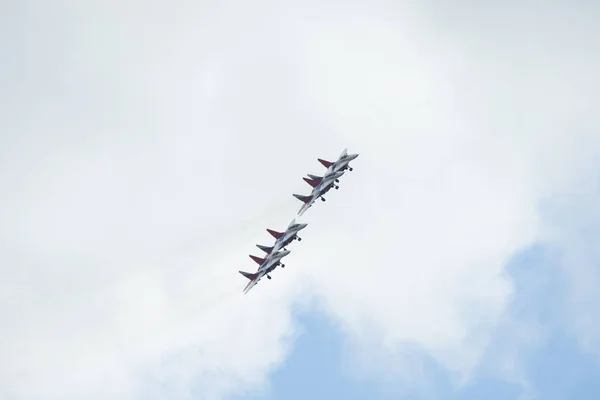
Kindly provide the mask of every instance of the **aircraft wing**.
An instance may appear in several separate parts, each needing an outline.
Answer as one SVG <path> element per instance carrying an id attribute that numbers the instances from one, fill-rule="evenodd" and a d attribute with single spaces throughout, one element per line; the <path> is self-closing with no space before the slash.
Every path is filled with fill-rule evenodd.
<path id="1" fill-rule="evenodd" d="M 249 291 L 257 284 L 260 279 L 261 278 L 255 278 L 247 284 L 247 285 L 244 289 L 244 294 L 245 294 Z"/>
<path id="2" fill-rule="evenodd" d="M 302 206 L 298 213 L 298 216 L 302 216 L 308 209 L 309 208 L 314 204 L 315 200 L 315 196 L 311 196 L 313 197 L 306 203 Z"/>
<path id="3" fill-rule="evenodd" d="M 249 281 L 245 288 L 244 289 L 244 294 L 246 293 L 259 282 L 263 275 L 260 270 L 259 271 L 255 273 L 251 273 L 243 271 L 239 271 L 239 273 L 249 280 Z"/>

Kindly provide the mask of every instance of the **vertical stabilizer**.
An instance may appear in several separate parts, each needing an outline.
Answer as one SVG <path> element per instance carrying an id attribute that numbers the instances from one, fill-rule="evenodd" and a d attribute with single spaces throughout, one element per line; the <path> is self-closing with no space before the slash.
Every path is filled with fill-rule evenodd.
<path id="1" fill-rule="evenodd" d="M 311 198 L 311 196 L 305 196 L 297 194 L 294 194 L 294 198 L 295 197 L 305 203 L 305 204 L 309 202 Z"/>
<path id="2" fill-rule="evenodd" d="M 320 182 L 316 180 L 312 179 L 311 179 L 304 177 L 303 180 L 313 187 L 313 188 L 319 185 Z"/>
<path id="3" fill-rule="evenodd" d="M 267 229 L 267 232 L 272 235 L 275 239 L 278 239 L 282 237 L 284 233 L 275 231 L 270 229 Z"/>
<path id="4" fill-rule="evenodd" d="M 258 275 L 258 273 L 251 273 L 243 271 L 239 271 L 239 273 L 248 279 L 251 280 L 255 279 Z"/>
<path id="5" fill-rule="evenodd" d="M 321 164 L 327 168 L 331 167 L 333 164 L 333 162 L 327 161 L 319 158 L 318 160 Z"/>
<path id="6" fill-rule="evenodd" d="M 256 246 L 263 251 L 268 254 L 269 254 L 273 251 L 274 247 L 270 247 L 259 245 L 257 244 Z"/>
<path id="7" fill-rule="evenodd" d="M 260 258 L 256 256 L 252 255 L 250 255 L 250 258 L 254 260 L 257 264 L 262 265 L 266 260 L 266 258 Z"/>

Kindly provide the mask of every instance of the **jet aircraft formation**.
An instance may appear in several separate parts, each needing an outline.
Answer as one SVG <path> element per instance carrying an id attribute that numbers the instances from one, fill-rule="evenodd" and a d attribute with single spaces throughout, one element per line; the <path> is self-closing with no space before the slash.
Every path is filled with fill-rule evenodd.
<path id="1" fill-rule="evenodd" d="M 346 148 L 335 162 L 327 161 L 319 158 L 318 161 L 327 169 L 322 176 L 308 174 L 303 179 L 313 188 L 311 193 L 307 196 L 296 194 L 292 195 L 304 203 L 294 218 L 283 233 L 269 229 L 266 231 L 276 239 L 272 246 L 255 245 L 260 249 L 267 254 L 262 258 L 252 255 L 249 257 L 259 265 L 257 272 L 253 273 L 241 271 L 238 272 L 249 280 L 249 281 L 243 292 L 246 293 L 260 281 L 265 276 L 271 280 L 270 272 L 274 270 L 277 266 L 285 267 L 281 260 L 291 252 L 285 248 L 295 240 L 299 241 L 303 240 L 297 234 L 308 225 L 305 223 L 300 223 L 296 222 L 296 217 L 301 216 L 319 199 L 324 202 L 327 200 L 323 197 L 331 188 L 339 189 L 339 178 L 344 174 L 346 170 L 352 171 L 354 169 L 348 165 L 353 160 L 357 158 L 359 154 L 348 154 Z"/>

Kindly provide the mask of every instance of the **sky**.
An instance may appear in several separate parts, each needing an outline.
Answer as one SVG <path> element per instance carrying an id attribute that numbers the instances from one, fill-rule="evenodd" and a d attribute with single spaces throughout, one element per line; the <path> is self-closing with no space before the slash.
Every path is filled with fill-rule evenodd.
<path id="1" fill-rule="evenodd" d="M 330 399 L 592 399 L 600 396 L 600 269 L 600 140 L 598 112 L 600 84 L 599 6 L 589 2 L 359 1 L 247 2 L 25 1 L 0 4 L 0 123 L 0 399 Z M 334 161 L 344 148 L 359 155 L 336 190 L 298 219 L 309 224 L 279 269 L 244 296 L 245 279 L 237 271 L 257 268 L 248 255 L 262 255 L 255 245 L 273 243 L 266 229 L 284 230 L 302 205 L 292 194 L 309 194 L 310 187 L 300 177 L 325 172 L 317 157 Z"/>

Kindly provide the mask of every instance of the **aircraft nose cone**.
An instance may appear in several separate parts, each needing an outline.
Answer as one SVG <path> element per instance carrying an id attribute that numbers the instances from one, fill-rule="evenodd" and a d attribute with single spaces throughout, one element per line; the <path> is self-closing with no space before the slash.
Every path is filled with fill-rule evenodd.
<path id="1" fill-rule="evenodd" d="M 299 230 L 301 230 L 305 228 L 308 224 L 306 223 L 301 223 L 303 224 L 299 224 Z"/>
<path id="2" fill-rule="evenodd" d="M 348 155 L 348 158 L 351 160 L 353 160 L 359 156 L 359 154 L 350 154 L 352 155 Z"/>

